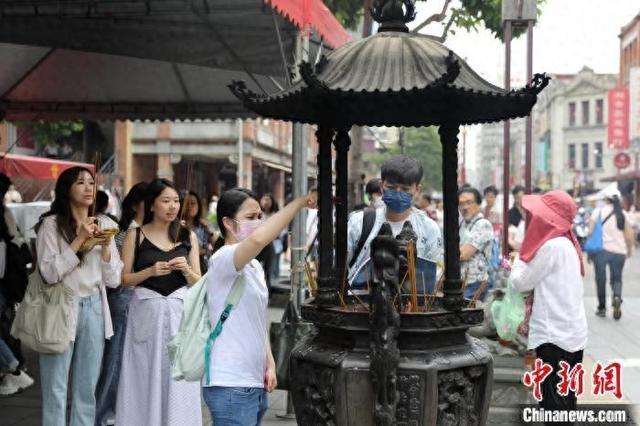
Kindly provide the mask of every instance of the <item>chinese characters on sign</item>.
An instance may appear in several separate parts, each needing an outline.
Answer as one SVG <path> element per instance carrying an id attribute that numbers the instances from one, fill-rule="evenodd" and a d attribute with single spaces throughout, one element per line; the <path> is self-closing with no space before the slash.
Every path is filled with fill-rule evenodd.
<path id="1" fill-rule="evenodd" d="M 630 69 L 629 84 L 629 110 L 630 114 L 629 121 L 629 136 L 631 140 L 640 139 L 640 67 L 633 67 Z"/>
<path id="2" fill-rule="evenodd" d="M 625 149 L 629 147 L 629 92 L 627 88 L 617 88 L 608 90 L 608 147 L 615 149 Z"/>
<path id="3" fill-rule="evenodd" d="M 595 369 L 592 375 L 593 391 L 594 396 L 604 395 L 609 392 L 618 399 L 622 399 L 621 376 L 621 364 L 616 362 L 612 362 L 605 366 L 600 363 L 595 364 Z M 577 396 L 583 395 L 584 390 L 584 369 L 582 363 L 578 363 L 572 369 L 565 361 L 559 361 L 560 369 L 557 373 L 560 379 L 556 389 L 559 396 L 567 396 L 571 390 Z M 536 401 L 541 401 L 542 397 L 541 386 L 544 381 L 552 372 L 552 367 L 540 359 L 536 359 L 533 370 L 525 373 L 523 377 L 523 383 L 528 387 L 532 387 L 533 395 Z"/>

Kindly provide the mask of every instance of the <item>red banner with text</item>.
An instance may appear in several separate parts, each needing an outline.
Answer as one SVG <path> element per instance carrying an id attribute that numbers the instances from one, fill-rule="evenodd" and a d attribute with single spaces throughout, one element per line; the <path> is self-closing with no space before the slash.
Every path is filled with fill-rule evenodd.
<path id="1" fill-rule="evenodd" d="M 624 149 L 629 148 L 629 93 L 627 88 L 616 88 L 608 90 L 608 147 L 615 149 Z"/>

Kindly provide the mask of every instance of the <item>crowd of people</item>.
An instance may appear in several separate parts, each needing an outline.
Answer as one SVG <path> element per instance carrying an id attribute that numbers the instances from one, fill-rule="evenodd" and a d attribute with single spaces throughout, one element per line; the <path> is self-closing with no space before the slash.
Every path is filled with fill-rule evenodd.
<path id="1" fill-rule="evenodd" d="M 72 328 L 64 352 L 39 354 L 43 425 L 64 425 L 67 421 L 67 393 L 71 379 L 71 425 L 202 424 L 201 395 L 217 426 L 259 424 L 267 406 L 267 394 L 277 386 L 275 364 L 267 335 L 266 313 L 270 284 L 280 276 L 280 258 L 287 250 L 289 224 L 301 209 L 310 208 L 307 223 L 308 252 L 313 259 L 318 219 L 316 190 L 281 207 L 270 193 L 259 197 L 249 189 L 236 188 L 213 197 L 207 209 L 196 192 L 181 193 L 170 181 L 159 179 L 134 185 L 123 200 L 119 218 L 106 213 L 108 197 L 95 189 L 94 175 L 86 168 L 74 167 L 62 172 L 56 183 L 54 202 L 37 224 L 35 269 L 47 284 L 60 284 L 71 290 L 74 300 L 68 313 Z M 525 196 L 523 187 L 516 186 L 512 191 L 514 202 L 509 215 L 508 241 L 514 260 L 512 278 L 517 289 L 534 293 L 529 338 L 530 348 L 556 368 L 561 360 L 579 363 L 586 343 L 586 323 L 582 298 L 586 258 L 572 228 L 579 208 L 569 195 L 560 191 Z M 416 291 L 433 293 L 443 259 L 442 200 L 421 191 L 423 172 L 420 162 L 405 156 L 394 156 L 383 163 L 380 177 L 366 184 L 368 204 L 359 207 L 348 217 L 348 289 L 355 293 L 368 291 L 371 273 L 371 243 L 385 222 L 396 237 L 409 222 L 416 237 Z M 483 300 L 493 283 L 503 229 L 497 188 L 490 186 L 482 190 L 463 184 L 458 194 L 460 234 L 460 258 L 465 298 Z M 210 323 L 214 324 L 226 313 L 225 329 L 209 350 L 207 372 L 201 383 L 172 380 L 167 344 L 179 329 L 186 292 L 208 272 L 206 284 Z M 588 256 L 595 268 L 599 305 L 597 315 L 606 316 L 606 267 L 610 269 L 613 317 L 621 318 L 622 269 L 634 246 L 629 217 L 621 207 L 619 193 L 612 193 L 590 214 L 590 228 L 602 228 L 602 249 Z M 0 338 L 0 394 L 8 395 L 32 385 L 19 344 L 8 332 L 18 302 L 5 278 L 14 265 L 7 261 L 10 244 L 23 244 L 9 211 L 0 206 L 0 312 L 3 317 Z M 240 302 L 230 315 L 224 301 L 241 275 L 245 281 Z M 4 197 L 12 182 L 0 174 L 0 196 Z"/>

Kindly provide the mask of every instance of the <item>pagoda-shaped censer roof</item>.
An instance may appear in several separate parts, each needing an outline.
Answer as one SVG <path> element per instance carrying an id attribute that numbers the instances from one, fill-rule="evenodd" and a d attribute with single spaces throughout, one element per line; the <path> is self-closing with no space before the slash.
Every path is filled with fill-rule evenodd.
<path id="1" fill-rule="evenodd" d="M 406 25 L 414 16 L 410 2 L 390 0 L 376 2 L 372 17 L 382 24 L 377 34 L 345 45 L 322 57 L 317 64 L 304 63 L 300 65 L 301 80 L 290 88 L 267 96 L 257 94 L 248 90 L 243 82 L 235 81 L 229 87 L 244 103 L 247 108 L 265 117 L 308 123 L 324 123 L 347 128 L 353 125 L 422 126 L 446 123 L 470 124 L 496 121 L 528 115 L 536 101 L 536 96 L 548 83 L 549 77 L 537 74 L 529 85 L 518 90 L 507 91 L 484 80 L 461 58 L 442 44 L 427 36 L 408 32 Z"/>

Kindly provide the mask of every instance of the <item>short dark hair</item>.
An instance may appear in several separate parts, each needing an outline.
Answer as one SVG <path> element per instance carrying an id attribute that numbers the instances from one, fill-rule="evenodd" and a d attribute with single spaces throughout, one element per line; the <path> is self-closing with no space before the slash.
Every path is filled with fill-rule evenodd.
<path id="1" fill-rule="evenodd" d="M 416 160 L 405 155 L 397 155 L 387 160 L 382 164 L 381 171 L 381 177 L 383 181 L 389 181 L 394 183 L 411 185 L 414 184 L 419 184 L 423 176 L 423 169 L 421 164 Z"/>
<path id="2" fill-rule="evenodd" d="M 0 196 L 4 197 L 9 188 L 12 184 L 12 182 L 8 176 L 3 173 L 0 173 Z"/>
<path id="3" fill-rule="evenodd" d="M 466 193 L 473 194 L 475 198 L 476 203 L 480 205 L 482 202 L 482 197 L 480 193 L 476 188 L 469 186 L 468 187 L 464 187 L 459 190 L 458 193 L 458 197 L 463 194 Z"/>
<path id="4" fill-rule="evenodd" d="M 536 187 L 533 188 L 532 193 L 535 194 L 543 194 L 544 192 L 542 188 L 536 186 Z"/>
<path id="5" fill-rule="evenodd" d="M 381 180 L 378 178 L 373 178 L 366 184 L 365 191 L 367 195 L 377 194 L 381 194 L 381 190 L 380 185 Z"/>
<path id="6" fill-rule="evenodd" d="M 98 213 L 105 213 L 108 207 L 109 202 L 109 198 L 107 193 L 105 191 L 99 190 L 96 193 L 96 202 L 95 200 L 96 206 L 95 206 L 97 214 Z"/>
<path id="7" fill-rule="evenodd" d="M 432 202 L 432 198 L 431 197 L 428 193 L 424 192 L 421 194 L 421 198 L 428 201 L 430 203 Z"/>
<path id="8" fill-rule="evenodd" d="M 498 195 L 498 191 L 496 187 L 494 185 L 490 185 L 485 188 L 483 192 L 484 196 L 485 196 L 489 193 L 491 193 L 495 195 L 496 196 Z"/>
<path id="9" fill-rule="evenodd" d="M 520 185 L 516 185 L 512 190 L 512 194 L 514 197 L 517 193 L 521 192 L 524 192 L 525 190 L 524 186 Z"/>

